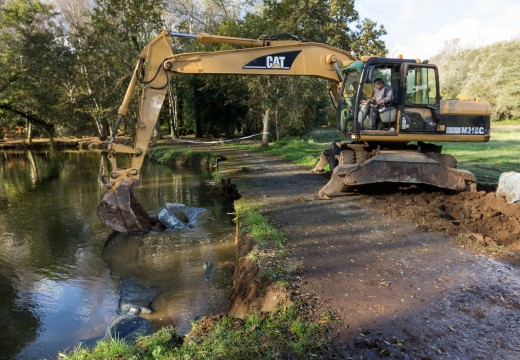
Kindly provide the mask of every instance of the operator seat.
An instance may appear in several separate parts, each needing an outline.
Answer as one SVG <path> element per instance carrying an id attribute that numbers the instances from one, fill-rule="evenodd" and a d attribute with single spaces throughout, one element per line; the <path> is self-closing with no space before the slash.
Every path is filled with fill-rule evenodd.
<path id="1" fill-rule="evenodd" d="M 394 90 L 396 89 L 393 87 L 392 103 L 387 106 L 384 108 L 379 110 L 380 119 L 382 124 L 386 127 L 390 127 L 391 125 L 395 124 L 397 119 L 398 93 L 398 92 Z"/>

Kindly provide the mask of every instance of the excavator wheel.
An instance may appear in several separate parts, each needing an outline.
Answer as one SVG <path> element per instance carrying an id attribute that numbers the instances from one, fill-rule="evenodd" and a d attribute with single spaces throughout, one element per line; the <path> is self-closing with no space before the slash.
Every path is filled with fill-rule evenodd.
<path id="1" fill-rule="evenodd" d="M 152 228 L 152 223 L 150 217 L 134 197 L 133 190 L 133 186 L 139 181 L 128 179 L 122 179 L 121 181 L 105 191 L 97 210 L 97 214 L 101 221 L 109 227 L 119 232 L 149 232 Z"/>

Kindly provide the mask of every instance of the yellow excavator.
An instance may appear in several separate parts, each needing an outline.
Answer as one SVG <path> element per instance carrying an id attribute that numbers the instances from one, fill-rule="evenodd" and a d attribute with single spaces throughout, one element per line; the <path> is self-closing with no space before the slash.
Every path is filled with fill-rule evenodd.
<path id="1" fill-rule="evenodd" d="M 106 183 L 108 187 L 98 207 L 98 216 L 108 227 L 121 232 L 140 232 L 152 230 L 151 219 L 134 197 L 132 187 L 139 182 L 142 165 L 170 82 L 175 74 L 220 74 L 311 76 L 328 80 L 331 84 L 330 91 L 337 110 L 337 126 L 340 134 L 348 140 L 333 143 L 323 153 L 330 165 L 331 179 L 317 194 L 317 198 L 325 199 L 342 190 L 367 184 L 386 183 L 428 184 L 441 188 L 463 191 L 475 191 L 476 179 L 472 173 L 456 168 L 456 159 L 441 153 L 441 147 L 427 142 L 487 142 L 490 137 L 490 106 L 487 102 L 441 100 L 437 66 L 416 59 L 397 59 L 370 57 L 355 58 L 347 52 L 322 43 L 304 42 L 294 38 L 284 39 L 250 39 L 200 34 L 195 35 L 178 33 L 165 30 L 148 43 L 141 53 L 118 114 L 112 138 L 106 143 L 111 170 Z M 139 116 L 134 146 L 119 144 L 115 138 L 120 122 L 127 114 L 129 105 L 138 82 L 143 85 L 139 107 Z M 173 54 L 172 37 L 190 38 L 205 43 L 223 43 L 238 46 L 232 50 Z M 392 89 L 392 98 L 373 106 L 373 82 L 380 79 Z M 122 154 L 131 155 L 130 167 L 118 167 L 117 157 Z M 368 128 L 368 114 L 374 110 L 378 127 Z"/>

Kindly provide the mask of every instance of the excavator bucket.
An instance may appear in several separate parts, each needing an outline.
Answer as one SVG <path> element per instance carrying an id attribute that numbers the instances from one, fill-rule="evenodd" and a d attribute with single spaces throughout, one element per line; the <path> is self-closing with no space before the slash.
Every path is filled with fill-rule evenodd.
<path id="1" fill-rule="evenodd" d="M 97 213 L 101 221 L 109 227 L 119 232 L 149 232 L 152 228 L 152 223 L 150 217 L 134 197 L 133 190 L 134 184 L 138 182 L 137 180 L 123 179 L 105 191 L 98 208 Z"/>

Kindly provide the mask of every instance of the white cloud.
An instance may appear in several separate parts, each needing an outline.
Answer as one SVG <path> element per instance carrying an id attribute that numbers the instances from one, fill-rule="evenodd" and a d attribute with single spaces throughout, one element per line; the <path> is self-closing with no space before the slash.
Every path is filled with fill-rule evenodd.
<path id="1" fill-rule="evenodd" d="M 520 34 L 520 22 L 517 18 L 520 13 L 520 4 L 511 4 L 507 1 L 495 0 L 492 5 L 488 0 L 438 0 L 434 3 L 423 0 L 357 0 L 356 6 L 362 18 L 367 17 L 385 26 L 388 35 L 382 38 L 386 41 L 390 56 L 394 57 L 402 53 L 407 58 L 419 57 L 425 59 L 434 55 L 441 51 L 444 46 L 445 42 L 458 38 L 462 46 L 476 47 L 483 46 L 496 42 L 517 38 Z"/>

